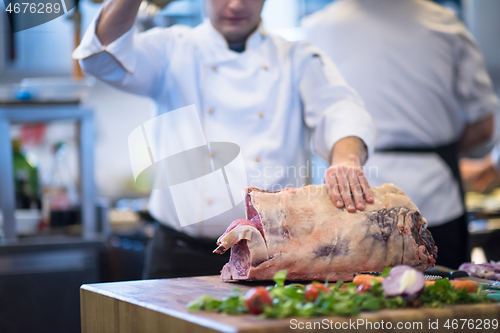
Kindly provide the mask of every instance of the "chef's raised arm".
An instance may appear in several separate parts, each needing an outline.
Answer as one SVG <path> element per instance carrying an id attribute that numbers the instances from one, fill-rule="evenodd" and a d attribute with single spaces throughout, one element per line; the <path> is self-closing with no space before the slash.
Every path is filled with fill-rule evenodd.
<path id="1" fill-rule="evenodd" d="M 79 46 L 73 53 L 73 58 L 78 59 L 84 71 L 120 89 L 142 95 L 153 97 L 157 91 L 158 83 L 161 77 L 162 70 L 168 61 L 165 50 L 172 41 L 170 29 L 152 29 L 144 33 L 134 34 L 134 23 L 141 0 L 111 0 L 104 5 L 93 20 L 85 34 Z"/>
<path id="2" fill-rule="evenodd" d="M 313 145 L 316 153 L 332 165 L 325 173 L 325 181 L 334 204 L 340 208 L 345 206 L 349 213 L 364 209 L 364 198 L 369 203 L 373 202 L 373 195 L 367 182 L 361 167 L 365 162 L 367 157 L 374 149 L 376 137 L 376 130 L 375 125 L 358 94 L 346 83 L 332 61 L 313 46 L 305 44 L 303 49 L 304 55 L 300 80 L 300 93 L 304 107 L 304 116 L 307 126 L 313 130 Z"/>

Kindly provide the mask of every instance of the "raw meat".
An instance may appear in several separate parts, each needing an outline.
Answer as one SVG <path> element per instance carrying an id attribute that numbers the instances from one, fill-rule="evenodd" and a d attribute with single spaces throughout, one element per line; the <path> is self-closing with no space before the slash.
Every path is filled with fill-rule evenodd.
<path id="1" fill-rule="evenodd" d="M 276 272 L 284 269 L 288 270 L 287 280 L 324 280 L 328 277 L 330 281 L 340 280 L 351 281 L 355 272 L 380 271 L 386 267 L 403 264 L 412 266 L 419 270 L 424 271 L 434 266 L 437 256 L 437 248 L 431 235 L 427 228 L 427 222 L 420 214 L 417 208 L 401 189 L 390 183 L 373 189 L 375 204 L 367 204 L 365 210 L 352 213 L 334 206 L 327 192 L 325 185 L 303 187 L 299 189 L 291 188 L 275 192 L 262 191 L 256 188 L 248 188 L 246 200 L 247 218 L 234 221 L 216 243 L 220 246 L 213 252 L 221 254 L 231 248 L 231 259 L 223 268 L 221 276 L 222 280 L 271 280 Z"/>

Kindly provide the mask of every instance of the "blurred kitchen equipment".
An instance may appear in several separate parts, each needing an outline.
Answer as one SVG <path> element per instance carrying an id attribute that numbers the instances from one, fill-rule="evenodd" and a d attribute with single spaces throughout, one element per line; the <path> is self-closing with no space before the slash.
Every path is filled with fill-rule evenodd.
<path id="1" fill-rule="evenodd" d="M 79 216 L 79 197 L 76 188 L 75 179 L 70 170 L 68 158 L 68 146 L 63 142 L 58 142 L 53 147 L 53 159 L 50 177 L 44 186 L 43 195 L 43 211 L 44 219 L 50 226 L 62 226 L 76 224 L 80 221 Z"/>
<path id="2" fill-rule="evenodd" d="M 174 1 L 160 0 L 152 0 L 150 1 L 143 1 L 140 6 L 136 20 L 136 26 L 139 31 L 144 31 L 156 26 L 163 27 L 168 27 L 176 24 L 180 24 L 194 27 L 203 21 L 203 13 L 201 3 L 200 1 L 192 0 L 178 0 Z"/>
<path id="3" fill-rule="evenodd" d="M 95 83 L 95 78 L 91 77 L 80 79 L 74 79 L 70 77 L 41 77 L 39 78 L 26 78 L 22 80 L 19 86 L 19 91 L 29 93 L 32 100 L 44 102 L 55 101 L 61 102 L 70 101 L 75 101 L 77 102 L 85 100 L 91 88 Z"/>
<path id="4" fill-rule="evenodd" d="M 21 143 L 19 139 L 14 139 L 12 142 L 13 157 L 14 179 L 16 203 L 16 209 L 40 209 L 41 204 L 39 187 L 38 170 L 36 165 L 32 160 L 30 161 L 21 151 Z"/>
<path id="5" fill-rule="evenodd" d="M 15 211 L 16 228 L 19 236 L 25 236 L 34 235 L 38 232 L 42 216 L 40 210 L 36 209 L 19 209 Z"/>
<path id="6" fill-rule="evenodd" d="M 147 1 L 142 1 L 137 15 L 136 22 L 137 29 L 140 31 L 144 31 L 154 27 L 156 23 L 154 22 L 155 18 L 162 9 L 155 4 Z"/>
<path id="7" fill-rule="evenodd" d="M 17 209 L 14 214 L 15 218 L 15 224 L 18 237 L 19 236 L 31 236 L 35 235 L 39 232 L 42 221 L 41 211 L 37 209 Z M 0 210 L 0 228 L 3 223 L 3 215 Z M 1 230 L 0 231 L 0 238 L 4 237 L 3 236 Z"/>
<path id="8" fill-rule="evenodd" d="M 15 215 L 15 193 L 11 138 L 10 135 L 11 123 L 31 123 L 48 122 L 62 120 L 74 120 L 77 124 L 77 138 L 79 169 L 81 192 L 80 202 L 82 227 L 81 235 L 84 239 L 95 237 L 97 232 L 94 186 L 94 173 L 93 169 L 94 161 L 94 144 L 93 111 L 85 108 L 76 101 L 64 101 L 42 102 L 34 100 L 27 102 L 16 100 L 0 101 L 0 157 L 0 204 L 3 217 L 1 236 L 7 240 L 15 241 L 18 235 L 16 230 Z"/>
<path id="9" fill-rule="evenodd" d="M 180 1 L 178 0 L 172 2 L 166 7 L 164 9 L 159 3 L 158 6 L 162 9 L 156 17 L 154 21 L 155 25 L 162 27 L 168 27 L 176 24 L 180 24 L 189 26 L 194 27 L 201 23 L 202 23 L 204 17 L 203 10 L 202 2 L 194 0 L 184 0 Z"/>

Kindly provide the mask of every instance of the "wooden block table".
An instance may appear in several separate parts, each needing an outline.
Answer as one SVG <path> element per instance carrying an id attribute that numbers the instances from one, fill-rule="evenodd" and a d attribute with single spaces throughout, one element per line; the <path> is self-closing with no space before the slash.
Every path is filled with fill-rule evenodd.
<path id="1" fill-rule="evenodd" d="M 108 283 L 83 285 L 81 289 L 82 333 L 97 333 L 101 332 L 112 333 L 137 332 L 151 333 L 162 332 L 196 333 L 215 332 L 293 332 L 297 331 L 320 332 L 330 327 L 342 332 L 364 332 L 387 331 L 391 324 L 392 331 L 417 332 L 466 332 L 470 331 L 497 332 L 493 328 L 485 329 L 485 319 L 500 321 L 500 304 L 457 305 L 440 308 L 428 308 L 389 310 L 368 313 L 364 312 L 355 317 L 330 317 L 306 319 L 297 319 L 289 318 L 280 320 L 262 319 L 249 315 L 230 316 L 203 312 L 189 313 L 186 309 L 187 303 L 203 294 L 208 294 L 219 299 L 230 294 L 232 287 L 237 286 L 245 292 L 257 283 L 238 284 L 221 282 L 219 276 L 200 277 Z M 482 322 L 481 329 L 468 329 L 467 324 L 462 328 L 465 319 L 473 319 L 476 328 Z M 443 327 L 449 318 L 450 329 Z M 453 318 L 458 325 L 458 329 L 453 329 Z M 356 327 L 353 323 L 361 323 Z M 402 325 L 400 330 L 397 325 Z"/>

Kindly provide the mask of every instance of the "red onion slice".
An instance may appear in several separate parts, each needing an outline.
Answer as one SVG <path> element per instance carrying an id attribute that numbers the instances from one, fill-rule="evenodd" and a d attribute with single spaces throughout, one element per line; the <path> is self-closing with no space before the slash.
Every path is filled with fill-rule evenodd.
<path id="1" fill-rule="evenodd" d="M 412 301 L 418 298 L 424 289 L 425 285 L 425 279 L 423 273 L 407 265 L 399 265 L 391 269 L 388 276 L 382 282 L 382 287 L 384 291 L 384 296 L 391 297 L 402 296 L 405 300 Z"/>
<path id="2" fill-rule="evenodd" d="M 476 264 L 474 263 L 463 263 L 459 268 L 459 269 L 467 272 L 471 277 L 475 277 L 487 279 L 492 280 L 499 280 L 500 270 L 500 265 L 496 262 L 492 261 L 489 263 Z"/>

